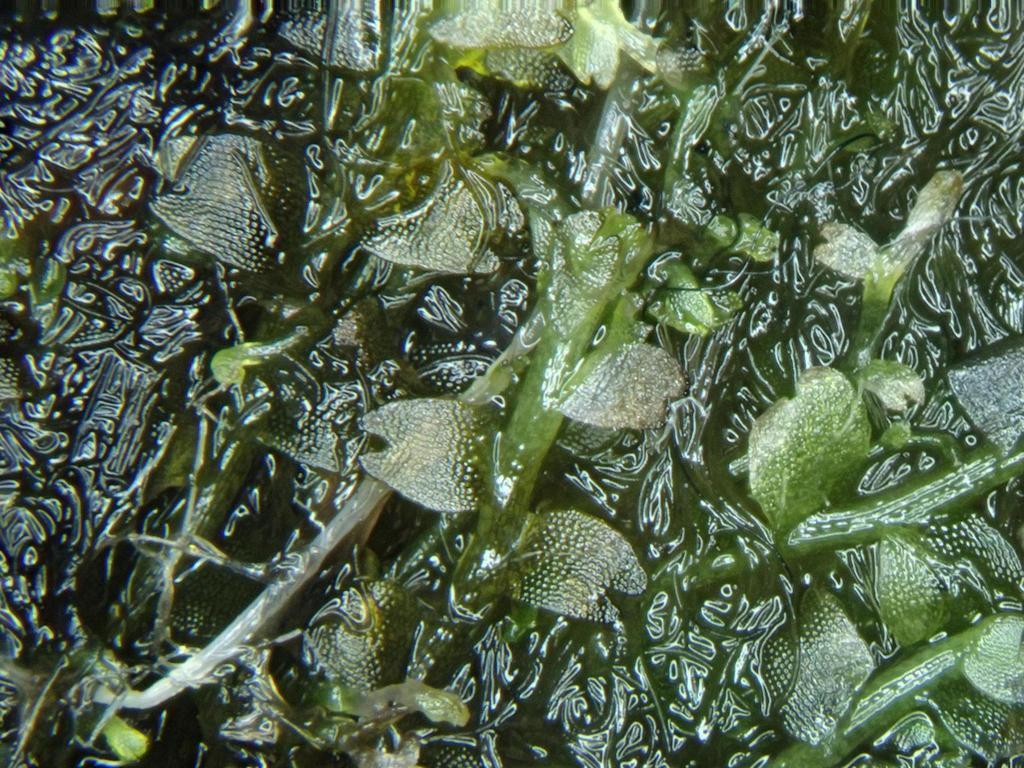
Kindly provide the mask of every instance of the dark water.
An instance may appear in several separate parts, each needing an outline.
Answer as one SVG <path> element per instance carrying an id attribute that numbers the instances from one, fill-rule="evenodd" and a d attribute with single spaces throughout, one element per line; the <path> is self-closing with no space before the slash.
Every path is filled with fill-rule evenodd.
<path id="1" fill-rule="evenodd" d="M 609 89 L 580 83 L 564 64 L 550 64 L 532 88 L 510 84 L 471 56 L 429 41 L 427 3 L 340 2 L 250 9 L 244 4 L 148 11 L 26 8 L 0 25 L 0 333 L 0 632 L 4 760 L 47 766 L 108 764 L 115 756 L 100 688 L 142 690 L 214 637 L 272 581 L 302 570 L 301 554 L 362 480 L 359 457 L 372 448 L 360 419 L 389 400 L 458 394 L 505 350 L 537 305 L 543 255 L 518 203 L 464 171 L 492 153 L 525 162 L 572 211 L 614 206 L 651 231 L 655 255 L 678 253 L 705 286 L 739 297 L 733 318 L 701 337 L 659 325 L 650 337 L 682 364 L 689 384 L 661 428 L 600 433 L 566 426 L 542 461 L 531 502 L 538 511 L 574 508 L 606 523 L 634 554 L 647 579 L 639 594 L 609 593 L 617 621 L 590 620 L 522 604 L 510 590 L 493 596 L 481 621 L 461 611 L 459 562 L 476 524 L 473 513 L 441 515 L 394 495 L 313 572 L 312 580 L 207 685 L 121 717 L 151 741 L 142 765 L 409 765 L 448 766 L 754 766 L 786 753 L 799 765 L 964 765 L 1019 761 L 1024 739 L 1021 655 L 998 657 L 1012 689 L 988 698 L 958 672 L 922 684 L 859 737 L 828 751 L 859 690 L 1001 613 L 1012 635 L 1022 608 L 1021 487 L 1012 477 L 926 521 L 793 555 L 731 463 L 745 454 L 752 423 L 811 367 L 843 364 L 862 304 L 859 281 L 816 264 L 812 253 L 827 222 L 851 223 L 882 244 L 899 234 L 918 192 L 940 167 L 963 174 L 963 197 L 898 283 L 876 352 L 917 372 L 928 396 L 899 419 L 871 408 L 872 444 L 895 419 L 930 439 L 876 450 L 828 498 L 834 508 L 953 469 L 990 443 L 951 389 L 946 372 L 1024 334 L 1023 18 L 1012 4 L 927 10 L 876 3 L 623 3 L 625 18 L 663 42 L 658 75 L 624 57 Z M 470 711 L 466 725 L 435 724 L 421 714 L 356 720 L 324 713 L 325 680 L 362 690 L 403 682 L 409 675 L 458 694 Z M 780 239 L 769 261 L 707 243 L 713 217 L 746 214 Z M 457 201 L 474 200 L 489 225 L 490 270 L 459 261 L 469 220 Z M 425 237 L 400 237 L 381 224 L 430 198 L 438 212 Z M 245 342 L 263 346 L 237 380 L 215 374 L 214 353 Z M 903 642 L 885 606 L 929 615 L 927 636 Z M 335 665 L 317 658 L 315 626 L 342 626 Z M 804 659 L 804 677 L 772 674 L 787 652 Z M 356 317 L 358 345 L 339 341 L 343 319 Z M 846 691 L 843 671 L 858 657 L 867 669 Z M 546 542 L 559 563 L 577 556 Z M 407 762 L 371 756 L 385 746 Z M 1016 362 L 996 375 L 1022 379 Z"/>

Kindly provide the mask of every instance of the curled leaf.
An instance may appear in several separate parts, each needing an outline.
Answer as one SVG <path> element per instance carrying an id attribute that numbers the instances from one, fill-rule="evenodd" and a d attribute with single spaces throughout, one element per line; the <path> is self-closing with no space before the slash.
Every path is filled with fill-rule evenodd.
<path id="1" fill-rule="evenodd" d="M 923 381 L 913 369 L 896 362 L 876 359 L 871 361 L 857 372 L 857 378 L 865 390 L 873 394 L 887 411 L 895 413 L 902 413 L 912 406 L 922 404 L 925 398 L 925 390 Z"/>
<path id="2" fill-rule="evenodd" d="M 335 685 L 359 691 L 367 691 L 399 678 L 409 651 L 411 627 L 414 623 L 415 611 L 412 600 L 402 587 L 391 581 L 378 581 L 349 588 L 323 605 L 310 621 L 304 636 L 304 645 L 312 666 Z"/>
<path id="3" fill-rule="evenodd" d="M 352 712 L 362 717 L 372 717 L 395 707 L 400 707 L 422 714 L 433 723 L 446 723 L 461 727 L 469 721 L 469 710 L 456 694 L 430 686 L 418 680 L 408 680 L 401 683 L 390 685 L 368 692 L 353 702 Z"/>
<path id="4" fill-rule="evenodd" d="M 915 203 L 908 216 L 904 227 L 898 236 L 884 249 L 886 261 L 902 271 L 923 249 L 932 236 L 949 221 L 958 203 L 963 190 L 963 178 L 958 171 L 937 171 L 919 192 Z"/>
<path id="5" fill-rule="evenodd" d="M 801 604 L 796 640 L 787 635 L 778 635 L 766 648 L 766 671 L 769 687 L 777 700 L 786 730 L 796 738 L 813 745 L 824 743 L 835 730 L 837 723 L 850 707 L 858 690 L 874 669 L 874 661 L 867 646 L 834 595 L 817 589 L 807 592 Z"/>
<path id="6" fill-rule="evenodd" d="M 432 510 L 440 512 L 459 512 L 475 509 L 479 476 L 480 418 L 477 409 L 460 401 L 445 399 L 420 398 L 391 402 L 365 415 L 364 424 L 366 431 L 387 441 L 390 445 L 382 451 L 364 454 L 360 460 L 365 470 L 410 500 Z"/>
<path id="7" fill-rule="evenodd" d="M 835 222 L 824 225 L 821 234 L 826 242 L 814 249 L 815 258 L 822 263 L 844 274 L 859 279 L 871 276 L 890 287 L 900 277 L 907 267 L 922 251 L 929 240 L 951 217 L 962 193 L 963 179 L 956 171 L 937 171 L 921 190 L 901 232 L 887 245 L 879 248 L 869 236 L 852 226 Z"/>
<path id="8" fill-rule="evenodd" d="M 560 404 L 559 409 L 563 414 L 577 421 L 597 427 L 620 429 L 634 429 L 654 427 L 664 423 L 668 404 L 684 391 L 685 380 L 678 362 L 663 349 L 651 344 L 632 344 L 605 354 L 586 374 L 584 378 Z"/>
<path id="9" fill-rule="evenodd" d="M 1017 705 L 1024 704 L 1024 616 L 1007 614 L 996 618 L 983 630 L 963 657 L 962 666 L 964 674 L 974 687 L 987 696 L 1003 703 Z"/>
<path id="10" fill-rule="evenodd" d="M 618 618 L 618 610 L 608 600 L 606 592 L 610 589 L 629 594 L 640 594 L 646 586 L 647 578 L 629 543 L 612 527 L 600 520 L 575 510 L 564 510 L 545 514 L 533 525 L 522 546 L 523 573 L 516 583 L 515 596 L 527 604 L 569 616 L 613 624 Z"/>

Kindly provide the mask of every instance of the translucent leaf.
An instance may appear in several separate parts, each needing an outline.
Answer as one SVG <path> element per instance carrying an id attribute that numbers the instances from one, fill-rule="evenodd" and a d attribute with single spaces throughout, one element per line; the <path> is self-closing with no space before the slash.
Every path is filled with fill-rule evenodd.
<path id="1" fill-rule="evenodd" d="M 991 699 L 973 689 L 967 682 L 954 680 L 937 687 L 928 694 L 929 701 L 935 708 L 942 724 L 961 745 L 991 762 L 1010 757 L 1024 750 L 1024 709 Z"/>
<path id="2" fill-rule="evenodd" d="M 702 82 L 707 79 L 711 69 L 707 58 L 696 47 L 664 44 L 658 47 L 656 55 L 656 62 L 658 73 L 665 81 L 675 88 L 680 89 L 685 89 L 690 92 L 694 91 L 697 83 Z"/>
<path id="3" fill-rule="evenodd" d="M 1024 348 L 1019 344 L 1007 344 L 989 349 L 949 371 L 947 376 L 954 393 L 976 427 L 1005 454 L 1015 446 L 1024 430 Z"/>
<path id="4" fill-rule="evenodd" d="M 485 58 L 486 68 L 492 74 L 508 81 L 517 86 L 541 88 L 552 91 L 565 91 L 572 87 L 574 81 L 566 72 L 556 56 L 548 52 L 526 48 L 488 50 Z"/>
<path id="5" fill-rule="evenodd" d="M 776 526 L 785 528 L 795 524 L 823 506 L 830 491 L 860 465 L 867 455 L 870 442 L 870 426 L 861 397 L 841 373 L 827 368 L 810 368 L 798 379 L 795 398 L 781 398 L 754 422 L 749 439 L 750 488 L 752 494 Z"/>
<path id="6" fill-rule="evenodd" d="M 598 427 L 620 429 L 636 429 L 654 427 L 664 423 L 668 404 L 682 393 L 685 383 L 680 364 L 662 348 L 644 343 L 627 345 L 604 355 L 559 406 L 561 412 L 574 420 Z"/>
<path id="7" fill-rule="evenodd" d="M 266 444 L 279 450 L 298 462 L 330 472 L 338 472 L 348 465 L 347 446 L 342 438 L 351 435 L 359 401 L 364 394 L 354 385 L 323 384 L 318 386 L 304 377 L 281 371 L 273 379 L 275 405 L 266 416 L 264 433 L 260 437 Z"/>
<path id="8" fill-rule="evenodd" d="M 870 651 L 833 594 L 812 589 L 802 600 L 796 644 L 786 635 L 778 636 L 767 649 L 767 663 L 771 670 L 772 683 L 785 728 L 796 738 L 811 744 L 820 744 L 831 736 L 838 721 L 848 710 L 858 690 L 874 669 L 874 664 Z"/>
<path id="9" fill-rule="evenodd" d="M 415 608 L 407 592 L 394 582 L 379 581 L 348 589 L 322 606 L 310 621 L 304 636 L 304 645 L 313 667 L 335 684 L 356 690 L 367 691 L 400 678 L 409 652 L 410 640 L 409 632 L 415 623 Z"/>
<path id="10" fill-rule="evenodd" d="M 573 28 L 559 12 L 555 3 L 536 5 L 528 3 L 507 4 L 488 0 L 456 0 L 441 7 L 445 15 L 431 27 L 430 34 L 434 39 L 457 48 L 540 48 L 556 45 L 569 39 Z"/>
<path id="11" fill-rule="evenodd" d="M 371 750 L 357 749 L 350 752 L 349 757 L 355 761 L 356 768 L 418 768 L 420 764 L 420 746 L 417 740 L 411 738 L 405 740 L 392 750 L 388 751 L 381 747 Z"/>
<path id="12" fill-rule="evenodd" d="M 487 246 L 488 224 L 485 211 L 465 180 L 456 175 L 450 163 L 445 162 L 435 185 L 424 200 L 409 210 L 379 219 L 373 232 L 363 242 L 363 247 L 375 256 L 390 262 L 443 273 L 463 274 L 474 272 L 493 272 L 497 267 L 497 259 Z"/>
<path id="13" fill-rule="evenodd" d="M 573 35 L 560 50 L 559 54 L 580 82 L 588 86 L 592 81 L 598 88 L 609 88 L 619 66 L 620 52 L 627 53 L 643 67 L 652 72 L 656 70 L 657 42 L 651 37 L 630 24 L 624 17 L 618 0 L 595 0 L 587 5 L 579 4 L 573 18 Z"/>
<path id="14" fill-rule="evenodd" d="M 978 581 L 984 584 L 992 600 L 1000 590 L 1009 595 L 1017 596 L 1024 585 L 1024 567 L 1014 546 L 1004 535 L 994 528 L 980 515 L 975 514 L 955 521 L 943 520 L 937 521 L 931 525 L 924 539 L 927 545 L 945 560 L 957 563 L 960 572 L 974 571 Z"/>
<path id="15" fill-rule="evenodd" d="M 425 757 L 422 762 L 423 768 L 483 768 L 484 764 L 479 755 L 479 751 L 457 744 L 448 744 L 435 742 L 425 748 Z"/>
<path id="16" fill-rule="evenodd" d="M 646 586 L 647 578 L 629 543 L 612 527 L 600 520 L 575 510 L 549 512 L 534 523 L 522 547 L 523 574 L 517 581 L 515 592 L 517 598 L 528 604 L 568 616 L 613 624 L 618 619 L 618 610 L 607 600 L 606 591 L 611 589 L 628 594 L 640 594 Z"/>
<path id="17" fill-rule="evenodd" d="M 814 251 L 814 257 L 816 261 L 836 271 L 851 277 L 862 279 L 877 266 L 879 248 L 870 237 L 853 226 L 837 222 L 829 222 L 822 226 L 820 233 L 825 242 L 817 246 Z"/>
<path id="18" fill-rule="evenodd" d="M 381 0 L 332 0 L 338 7 L 333 35 L 329 30 L 325 41 L 329 53 L 326 58 L 331 65 L 344 67 L 361 72 L 374 72 L 380 64 L 382 23 Z"/>
<path id="19" fill-rule="evenodd" d="M 244 381 L 246 369 L 253 367 L 284 353 L 298 342 L 306 329 L 300 325 L 293 334 L 283 339 L 264 342 L 245 342 L 219 350 L 211 358 L 211 371 L 216 381 L 222 385 L 239 385 Z"/>
<path id="20" fill-rule="evenodd" d="M 908 541 L 893 537 L 882 540 L 878 550 L 878 573 L 876 588 L 881 616 L 887 627 L 902 645 L 909 645 L 929 637 L 943 625 L 948 614 L 944 586 L 925 559 L 919 547 Z"/>
<path id="21" fill-rule="evenodd" d="M 0 402 L 7 400 L 18 399 L 21 391 L 21 360 L 23 359 L 14 342 L 19 334 L 11 323 L 0 317 Z"/>
<path id="22" fill-rule="evenodd" d="M 924 383 L 914 370 L 907 366 L 891 361 L 875 359 L 871 361 L 857 372 L 857 378 L 864 389 L 873 394 L 888 412 L 902 413 L 912 406 L 920 404 L 925 400 Z"/>
<path id="23" fill-rule="evenodd" d="M 1024 704 L 1024 633 L 1024 617 L 1017 615 L 1004 615 L 996 618 L 985 628 L 964 655 L 962 665 L 965 677 L 983 694 L 1006 704 Z"/>
<path id="24" fill-rule="evenodd" d="M 475 408 L 455 400 L 420 398 L 391 402 L 364 416 L 364 427 L 368 433 L 381 437 L 390 444 L 382 451 L 364 454 L 360 460 L 365 470 L 410 500 L 432 510 L 440 512 L 458 512 L 472 510 L 476 506 L 479 475 L 478 464 L 480 444 L 480 418 Z"/>
<path id="25" fill-rule="evenodd" d="M 274 248 L 278 238 L 278 232 L 259 190 L 257 175 L 267 172 L 261 146 L 255 139 L 230 135 L 218 135 L 199 140 L 194 147 L 191 139 L 178 140 L 168 148 L 163 164 L 166 169 L 176 171 L 172 189 L 155 197 L 151 209 L 174 233 L 202 252 L 237 267 L 257 271 L 270 266 L 279 257 Z"/>
<path id="26" fill-rule="evenodd" d="M 285 7 L 284 17 L 277 31 L 285 39 L 308 53 L 323 57 L 325 63 L 363 73 L 375 72 L 380 63 L 382 22 L 381 0 L 328 0 L 321 9 L 311 4 L 291 4 Z"/>
<path id="27" fill-rule="evenodd" d="M 963 179 L 960 173 L 955 171 L 937 171 L 919 192 L 917 199 L 907 218 L 904 227 L 895 239 L 883 249 L 883 256 L 891 271 L 901 271 L 918 256 L 933 235 L 949 221 L 958 203 L 963 190 Z"/>
<path id="28" fill-rule="evenodd" d="M 5 357 L 0 357 L 0 402 L 8 400 L 18 399 L 20 392 L 20 386 L 19 382 L 20 374 L 18 363 L 13 359 Z"/>
<path id="29" fill-rule="evenodd" d="M 357 698 L 351 710 L 362 717 L 373 717 L 379 713 L 387 711 L 397 706 L 422 714 L 430 721 L 436 723 L 447 723 L 462 727 L 469 721 L 469 710 L 456 694 L 430 686 L 418 680 L 408 680 L 403 682 L 383 687 L 369 692 Z"/>

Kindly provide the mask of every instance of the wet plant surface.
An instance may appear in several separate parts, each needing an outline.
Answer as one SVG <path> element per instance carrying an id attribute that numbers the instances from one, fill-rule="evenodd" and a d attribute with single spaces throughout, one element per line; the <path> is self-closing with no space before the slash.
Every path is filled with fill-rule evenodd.
<path id="1" fill-rule="evenodd" d="M 310 0 L 264 10 L 242 2 L 178 11 L 114 8 L 8 15 L 0 27 L 0 756 L 8 765 L 319 766 L 459 768 L 505 766 L 951 766 L 1019 763 L 1024 753 L 1024 489 L 1024 175 L 1024 21 L 1013 7 L 936 12 L 877 3 L 717 3 Z"/>

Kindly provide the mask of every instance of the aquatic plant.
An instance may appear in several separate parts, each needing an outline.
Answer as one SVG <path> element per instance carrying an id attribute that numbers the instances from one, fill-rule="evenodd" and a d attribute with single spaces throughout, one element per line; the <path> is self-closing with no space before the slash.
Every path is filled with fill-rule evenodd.
<path id="1" fill-rule="evenodd" d="M 6 340 L 0 360 L 0 754 L 11 764 L 325 765 L 386 766 L 957 765 L 1008 760 L 1024 752 L 1024 578 L 1020 476 L 1024 471 L 1024 315 L 1019 174 L 1022 20 L 993 11 L 936 12 L 861 2 L 756 6 L 592 0 L 508 3 L 495 0 L 335 0 L 254 11 L 246 1 L 192 13 L 107 3 L 81 20 L 11 17 L 0 36 L 0 329 Z"/>

